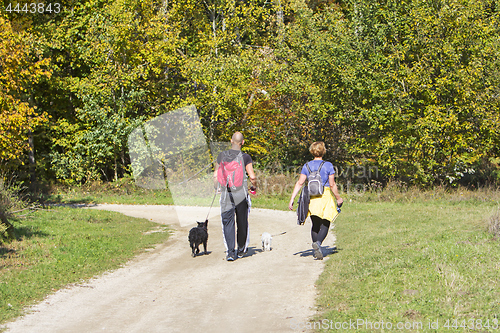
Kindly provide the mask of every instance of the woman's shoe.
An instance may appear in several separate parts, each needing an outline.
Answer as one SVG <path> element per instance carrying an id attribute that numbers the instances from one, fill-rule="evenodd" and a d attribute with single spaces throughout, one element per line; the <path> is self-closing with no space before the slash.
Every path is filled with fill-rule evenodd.
<path id="1" fill-rule="evenodd" d="M 318 242 L 313 242 L 312 245 L 312 247 L 314 251 L 314 257 L 318 260 L 323 260 L 323 255 L 321 250 L 320 243 Z"/>

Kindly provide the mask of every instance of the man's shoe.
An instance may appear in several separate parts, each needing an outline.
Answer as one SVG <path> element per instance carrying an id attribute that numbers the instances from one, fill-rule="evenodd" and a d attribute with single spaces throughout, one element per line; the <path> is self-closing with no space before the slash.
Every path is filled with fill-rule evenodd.
<path id="1" fill-rule="evenodd" d="M 313 242 L 312 245 L 312 247 L 314 251 L 314 257 L 318 260 L 323 260 L 323 255 L 320 247 L 320 243 L 318 242 Z"/>
<path id="2" fill-rule="evenodd" d="M 229 255 L 226 256 L 226 260 L 229 261 L 235 261 L 235 259 L 236 259 L 234 255 L 227 254 Z"/>
<path id="3" fill-rule="evenodd" d="M 248 251 L 244 251 L 238 250 L 238 258 L 242 258 L 243 256 L 247 254 Z"/>

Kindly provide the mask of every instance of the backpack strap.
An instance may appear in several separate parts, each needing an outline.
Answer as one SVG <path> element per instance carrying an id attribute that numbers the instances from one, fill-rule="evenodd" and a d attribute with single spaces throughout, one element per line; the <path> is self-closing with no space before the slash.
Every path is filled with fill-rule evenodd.
<path id="1" fill-rule="evenodd" d="M 308 164 L 310 162 L 308 162 L 307 161 L 306 166 L 307 169 L 310 175 L 312 172 Z"/>
<path id="2" fill-rule="evenodd" d="M 241 161 L 241 164 L 243 168 L 243 173 L 245 177 L 246 175 L 246 170 L 245 161 L 243 156 L 243 152 L 240 150 L 235 159 L 237 161 Z"/>
<path id="3" fill-rule="evenodd" d="M 324 159 L 320 164 L 319 168 L 318 168 L 317 172 L 321 172 L 320 171 L 322 167 L 325 162 Z M 307 162 L 306 165 L 306 167 L 309 173 L 313 173 L 312 172 L 308 164 L 310 162 Z"/>
<path id="4" fill-rule="evenodd" d="M 318 169 L 318 173 L 319 173 L 321 169 L 325 162 L 324 160 L 323 160 L 320 165 Z"/>
<path id="5" fill-rule="evenodd" d="M 324 160 L 323 160 L 320 165 L 318 169 L 318 173 L 320 174 L 320 171 L 325 162 Z M 325 186 L 326 185 L 326 181 L 325 184 L 322 185 Z"/>

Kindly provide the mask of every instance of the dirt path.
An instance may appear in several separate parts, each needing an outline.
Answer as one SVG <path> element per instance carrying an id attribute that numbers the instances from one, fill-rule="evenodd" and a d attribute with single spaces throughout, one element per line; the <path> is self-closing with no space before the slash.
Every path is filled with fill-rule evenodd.
<path id="1" fill-rule="evenodd" d="M 188 231 L 197 219 L 204 220 L 208 208 L 184 207 L 176 213 L 193 222 L 190 226 L 179 222 L 172 206 L 98 205 L 95 209 L 111 210 L 135 217 L 143 217 L 159 223 L 172 225 L 176 230 L 168 241 L 152 250 L 139 256 L 120 269 L 103 275 L 86 283 L 58 291 L 33 308 L 31 313 L 7 325 L 9 333 L 23 332 L 49 333 L 60 332 L 216 332 L 290 332 L 294 323 L 305 323 L 315 312 L 314 305 L 316 295 L 315 282 L 323 268 L 324 262 L 313 260 L 310 244 L 310 225 L 296 226 L 296 213 L 259 209 L 252 209 L 250 216 L 250 246 L 248 255 L 233 262 L 225 262 L 225 258 L 219 211 L 214 208 L 209 219 L 209 255 L 192 258 L 187 238 Z M 286 230 L 287 234 L 273 237 L 273 251 L 261 252 L 260 235 L 265 231 L 275 235 Z M 323 244 L 332 246 L 335 238 L 330 234 Z"/>

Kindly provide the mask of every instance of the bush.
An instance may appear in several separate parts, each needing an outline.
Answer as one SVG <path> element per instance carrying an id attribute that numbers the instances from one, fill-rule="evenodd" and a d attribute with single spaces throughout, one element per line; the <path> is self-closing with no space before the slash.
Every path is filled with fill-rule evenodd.
<path id="1" fill-rule="evenodd" d="M 0 243 L 15 238 L 14 227 L 10 220 L 12 220 L 13 216 L 12 212 L 16 209 L 22 209 L 25 205 L 19 194 L 21 189 L 19 186 L 14 185 L 10 183 L 5 183 L 2 176 L 0 179 Z"/>

